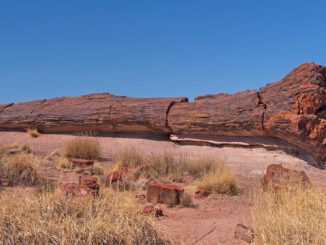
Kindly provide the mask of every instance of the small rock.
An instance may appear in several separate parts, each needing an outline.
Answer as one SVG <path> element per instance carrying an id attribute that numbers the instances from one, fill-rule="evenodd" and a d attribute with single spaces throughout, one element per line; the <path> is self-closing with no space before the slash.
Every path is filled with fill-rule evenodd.
<path id="1" fill-rule="evenodd" d="M 281 188 L 281 187 L 292 186 L 296 184 L 300 184 L 304 186 L 311 184 L 310 180 L 304 171 L 297 171 L 292 169 L 286 168 L 279 164 L 272 164 L 267 167 L 266 173 L 263 178 L 263 183 L 264 187 L 270 187 L 274 189 L 275 190 Z"/>
<path id="2" fill-rule="evenodd" d="M 153 181 L 148 184 L 147 195 L 147 201 L 153 203 L 162 203 L 170 205 L 180 204 L 180 199 L 184 191 L 184 189 L 182 186 L 172 183 L 164 181 Z"/>
<path id="3" fill-rule="evenodd" d="M 97 177 L 93 176 L 80 176 L 79 179 L 79 184 L 87 187 L 95 191 L 96 194 L 98 194 L 99 190 L 99 185 L 97 181 L 98 180 Z"/>
<path id="4" fill-rule="evenodd" d="M 195 197 L 199 198 L 204 197 L 205 197 L 209 196 L 210 192 L 207 190 L 202 188 L 198 188 L 200 189 L 197 189 L 195 193 Z"/>
<path id="5" fill-rule="evenodd" d="M 142 211 L 143 214 L 148 214 L 146 215 L 152 214 L 156 217 L 159 217 L 164 216 L 163 211 L 161 208 L 158 208 L 153 205 L 148 205 L 144 207 Z"/>
<path id="6" fill-rule="evenodd" d="M 91 196 L 95 196 L 96 194 L 94 190 L 86 186 L 80 184 L 74 183 L 67 183 L 61 185 L 60 188 L 63 194 L 69 197 L 80 197 Z"/>
<path id="7" fill-rule="evenodd" d="M 0 186 L 7 187 L 11 185 L 10 180 L 5 178 L 1 178 L 0 181 Z"/>

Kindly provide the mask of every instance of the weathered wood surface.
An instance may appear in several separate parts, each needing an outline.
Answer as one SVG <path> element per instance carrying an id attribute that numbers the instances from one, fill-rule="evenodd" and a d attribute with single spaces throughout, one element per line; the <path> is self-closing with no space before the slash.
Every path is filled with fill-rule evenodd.
<path id="1" fill-rule="evenodd" d="M 109 132 L 149 132 L 157 134 L 224 136 L 273 137 L 283 140 L 304 150 L 311 154 L 318 160 L 326 161 L 326 67 L 306 62 L 295 69 L 279 82 L 269 84 L 261 89 L 246 91 L 234 94 L 217 94 L 197 97 L 194 102 L 188 102 L 186 97 L 174 98 L 136 98 L 106 94 L 94 94 L 77 97 L 66 97 L 12 104 L 0 105 L 0 130 L 24 130 L 33 127 L 45 133 L 64 133 L 88 131 L 104 133 Z"/>

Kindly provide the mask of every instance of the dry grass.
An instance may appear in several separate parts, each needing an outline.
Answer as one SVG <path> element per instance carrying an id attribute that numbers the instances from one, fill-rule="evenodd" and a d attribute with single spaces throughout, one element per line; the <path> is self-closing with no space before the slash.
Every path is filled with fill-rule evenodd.
<path id="1" fill-rule="evenodd" d="M 38 181 L 38 176 L 36 168 L 35 159 L 33 155 L 26 153 L 22 152 L 17 154 L 5 157 L 2 161 L 0 168 L 1 173 L 0 174 L 3 177 L 9 179 L 10 182 L 15 185 L 17 184 L 24 185 L 35 185 Z"/>
<path id="2" fill-rule="evenodd" d="M 184 192 L 180 200 L 180 204 L 184 207 L 189 207 L 193 206 L 193 202 L 192 195 L 189 193 L 188 192 Z"/>
<path id="3" fill-rule="evenodd" d="M 29 134 L 32 138 L 36 138 L 40 136 L 40 134 L 37 129 L 33 128 L 28 128 L 27 130 L 28 136 Z"/>
<path id="4" fill-rule="evenodd" d="M 163 237 L 162 233 L 155 228 L 151 217 L 143 216 L 134 200 L 130 197 L 120 194 L 102 193 L 97 199 L 89 198 L 81 198 L 69 199 L 62 196 L 59 192 L 43 194 L 36 198 L 30 198 L 24 199 L 18 202 L 14 199 L 9 197 L 0 199 L 0 243 L 3 244 L 109 244 L 124 244 L 128 245 L 137 244 L 170 244 Z"/>
<path id="5" fill-rule="evenodd" d="M 220 163 L 220 162 L 213 159 L 192 159 L 186 156 L 182 155 L 176 156 L 168 152 L 164 152 L 159 154 L 152 154 L 147 157 L 146 162 L 148 166 L 147 169 L 147 173 L 155 178 L 165 177 L 173 179 L 177 179 L 183 176 L 192 176 L 195 178 L 199 178 L 209 172 L 213 171 Z"/>
<path id="6" fill-rule="evenodd" d="M 135 168 L 141 164 L 144 163 L 145 159 L 144 158 L 143 153 L 136 149 L 137 148 L 126 148 L 119 152 L 117 156 L 117 161 L 119 165 L 120 166 L 132 168 Z"/>
<path id="7" fill-rule="evenodd" d="M 101 154 L 101 149 L 100 144 L 98 140 L 87 137 L 78 137 L 76 138 L 71 140 L 66 143 L 63 149 L 64 155 L 66 157 L 71 158 L 75 158 L 91 160 L 98 160 Z"/>
<path id="8" fill-rule="evenodd" d="M 101 163 L 97 162 L 95 162 L 93 167 L 94 171 L 94 174 L 97 175 L 104 175 L 105 169 Z"/>
<path id="9" fill-rule="evenodd" d="M 238 192 L 238 188 L 236 182 L 234 178 L 230 173 L 226 165 L 221 162 L 220 162 L 214 170 L 208 172 L 201 177 L 199 181 L 198 186 L 199 188 L 203 188 L 211 193 L 219 194 L 223 194 L 236 195 Z"/>
<path id="10" fill-rule="evenodd" d="M 4 146 L 0 144 L 0 160 L 5 154 L 5 147 Z"/>
<path id="11" fill-rule="evenodd" d="M 310 187 L 311 188 L 304 188 L 299 186 L 299 187 L 289 190 L 283 189 L 276 192 L 269 191 L 262 193 L 257 193 L 254 198 L 253 225 L 255 236 L 255 244 L 273 244 L 277 245 L 290 244 L 294 244 L 298 245 L 309 244 L 321 245 L 326 244 L 326 189 Z"/>

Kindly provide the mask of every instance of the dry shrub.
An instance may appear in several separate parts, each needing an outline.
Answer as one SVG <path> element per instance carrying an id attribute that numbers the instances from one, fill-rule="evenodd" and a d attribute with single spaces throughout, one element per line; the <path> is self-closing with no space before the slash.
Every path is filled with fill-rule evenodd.
<path id="1" fill-rule="evenodd" d="M 102 164 L 98 162 L 95 162 L 93 167 L 94 171 L 94 173 L 92 174 L 99 175 L 103 175 L 105 171 L 105 170 Z"/>
<path id="2" fill-rule="evenodd" d="M 4 146 L 0 144 L 0 160 L 5 154 L 5 147 Z"/>
<path id="3" fill-rule="evenodd" d="M 28 127 L 27 132 L 32 138 L 36 138 L 40 136 L 40 134 L 37 129 L 33 128 L 29 128 Z"/>
<path id="4" fill-rule="evenodd" d="M 118 162 L 120 166 L 132 168 L 134 168 L 138 166 L 143 163 L 144 163 L 144 158 L 142 152 L 141 152 L 135 148 L 131 148 L 133 147 L 129 148 L 126 148 L 119 152 L 117 156 L 117 162 Z"/>
<path id="5" fill-rule="evenodd" d="M 145 216 L 141 214 L 135 200 L 130 197 L 120 194 L 113 195 L 107 192 L 103 193 L 96 199 L 90 198 L 81 198 L 69 199 L 62 196 L 58 191 L 54 193 L 46 193 L 35 198 L 27 198 L 18 202 L 14 199 L 8 197 L 0 199 L 0 238 L 1 244 L 111 244 L 124 244 L 128 245 L 139 244 L 170 244 L 167 240 L 163 238 L 162 232 L 155 228 L 151 217 Z"/>
<path id="6" fill-rule="evenodd" d="M 19 153 L 14 155 L 8 156 L 4 158 L 0 167 L 1 172 L 1 176 L 8 179 L 13 184 L 28 185 L 30 186 L 36 184 L 38 181 L 38 176 L 35 164 L 35 159 L 33 155 L 25 153 Z"/>
<path id="7" fill-rule="evenodd" d="M 210 158 L 204 159 L 199 158 L 197 159 L 192 159 L 184 155 L 180 155 L 176 156 L 172 154 L 167 152 L 156 154 L 153 153 L 148 156 L 146 163 L 148 164 L 147 173 L 156 178 L 163 177 L 169 177 L 174 179 L 189 175 L 193 176 L 195 178 L 199 178 L 208 173 L 212 171 L 221 164 L 219 161 L 214 159 L 208 159 Z"/>
<path id="8" fill-rule="evenodd" d="M 208 172 L 201 177 L 199 183 L 198 182 L 198 187 L 206 190 L 210 192 L 210 193 L 221 194 L 225 194 L 236 195 L 238 192 L 238 190 L 236 182 L 234 178 L 230 173 L 228 169 L 224 163 L 220 162 L 216 167 L 216 168 L 211 171 Z"/>
<path id="9" fill-rule="evenodd" d="M 60 159 L 59 157 L 58 164 L 59 168 L 68 169 L 73 169 L 74 167 L 74 166 L 67 158 L 63 157 L 61 157 Z"/>
<path id="10" fill-rule="evenodd" d="M 193 204 L 192 195 L 190 193 L 186 192 L 184 192 L 180 200 L 180 204 L 184 207 L 189 207 L 193 206 Z"/>
<path id="11" fill-rule="evenodd" d="M 253 220 L 253 227 L 255 235 L 254 240 L 255 244 L 273 244 L 277 245 L 290 244 L 314 244 L 319 245 L 326 244 L 326 189 L 313 187 L 306 188 L 298 186 L 289 190 L 283 189 L 276 191 L 270 191 L 262 193 L 256 193 L 254 197 Z"/>
<path id="12" fill-rule="evenodd" d="M 76 158 L 90 160 L 98 160 L 101 154 L 101 149 L 100 144 L 98 140 L 87 137 L 78 137 L 76 138 L 71 140 L 66 143 L 64 147 L 64 153 L 65 157 L 72 158 Z"/>

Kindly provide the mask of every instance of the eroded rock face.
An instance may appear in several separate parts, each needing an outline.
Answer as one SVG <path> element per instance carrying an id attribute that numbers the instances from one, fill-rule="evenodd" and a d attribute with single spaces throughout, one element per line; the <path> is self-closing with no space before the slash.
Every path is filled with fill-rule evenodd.
<path id="1" fill-rule="evenodd" d="M 106 93 L 101 94 L 94 94 L 77 97 L 66 97 L 12 104 L 0 105 L 0 129 L 15 130 L 24 130 L 30 127 L 35 127 L 39 130 L 46 133 L 59 132 L 59 133 L 68 132 L 92 131 L 97 132 L 144 132 L 165 133 L 169 132 L 166 123 L 166 116 L 171 106 L 175 103 L 187 101 L 186 97 L 176 98 L 135 98 L 123 96 L 116 96 Z"/>
<path id="2" fill-rule="evenodd" d="M 44 133 L 67 133 L 84 131 L 104 133 L 109 132 L 148 132 L 156 134 L 169 134 L 199 136 L 266 137 L 272 137 L 280 139 L 298 147 L 309 153 L 317 160 L 326 162 L 326 67 L 310 63 L 306 63 L 296 68 L 279 82 L 269 84 L 258 90 L 253 90 L 232 94 L 217 94 L 197 97 L 194 102 L 188 103 L 186 97 L 174 98 L 136 98 L 106 94 L 94 94 L 77 97 L 66 97 L 12 104 L 0 105 L 0 130 L 25 130 L 31 127 L 36 128 Z"/>
<path id="3" fill-rule="evenodd" d="M 326 67 L 321 66 L 311 63 L 306 63 L 299 66 L 295 69 L 279 82 L 270 84 L 260 89 L 259 93 L 262 101 L 266 106 L 263 123 L 264 129 L 267 135 L 282 139 L 305 150 L 311 154 L 317 159 L 326 160 L 326 71 Z"/>

